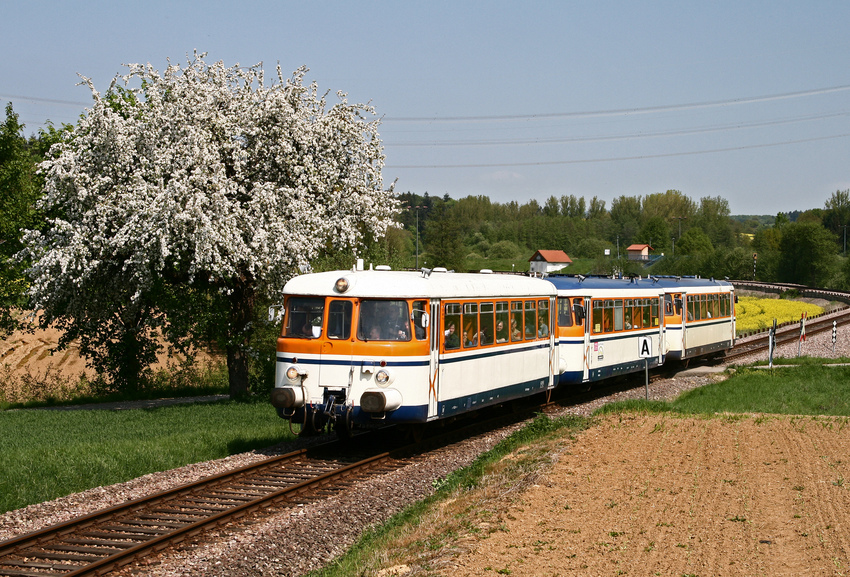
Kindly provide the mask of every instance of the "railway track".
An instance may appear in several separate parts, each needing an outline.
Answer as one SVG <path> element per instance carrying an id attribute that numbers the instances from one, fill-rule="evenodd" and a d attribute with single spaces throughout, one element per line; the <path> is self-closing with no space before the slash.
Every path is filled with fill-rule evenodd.
<path id="1" fill-rule="evenodd" d="M 274 503 L 302 504 L 338 490 L 364 476 L 399 467 L 400 451 L 374 451 L 369 454 L 346 452 L 347 457 L 340 457 L 341 451 L 323 446 L 300 450 L 104 510 L 0 543 L 0 575 L 9 577 L 70 576 L 102 574 L 211 528 L 233 520 Z"/>
<path id="2" fill-rule="evenodd" d="M 386 435 L 386 430 L 358 435 L 358 443 L 345 445 L 336 441 L 296 451 L 106 509 L 0 543 L 0 577 L 25 577 L 102 575 L 186 540 L 210 529 L 234 521 L 272 505 L 293 507 L 319 501 L 360 480 L 400 468 L 418 456 L 488 430 L 519 421 L 539 407 L 530 405 L 512 413 L 492 416 L 432 436 L 413 444 L 399 444 L 397 435 Z"/>

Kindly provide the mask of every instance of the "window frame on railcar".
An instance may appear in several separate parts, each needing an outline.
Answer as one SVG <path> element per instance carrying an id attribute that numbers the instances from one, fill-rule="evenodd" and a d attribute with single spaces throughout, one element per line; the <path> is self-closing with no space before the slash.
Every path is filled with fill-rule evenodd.
<path id="1" fill-rule="evenodd" d="M 441 336 L 440 349 L 443 353 L 448 353 L 522 343 L 532 341 L 545 341 L 550 339 L 553 309 L 549 303 L 549 297 L 537 296 L 512 298 L 508 297 L 443 300 L 441 304 L 442 311 L 440 332 Z M 457 342 L 453 334 L 458 336 Z M 498 328 L 501 322 L 502 328 Z M 453 324 L 455 329 L 451 330 Z"/>

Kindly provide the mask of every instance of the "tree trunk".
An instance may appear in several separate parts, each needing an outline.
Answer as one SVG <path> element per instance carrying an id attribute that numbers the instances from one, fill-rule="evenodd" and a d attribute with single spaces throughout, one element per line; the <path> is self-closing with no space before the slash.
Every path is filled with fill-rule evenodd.
<path id="1" fill-rule="evenodd" d="M 249 387 L 249 347 L 252 330 L 251 325 L 255 301 L 255 292 L 252 280 L 246 276 L 234 286 L 229 298 L 230 304 L 230 329 L 226 348 L 229 383 L 229 393 L 232 398 L 247 394 Z"/>

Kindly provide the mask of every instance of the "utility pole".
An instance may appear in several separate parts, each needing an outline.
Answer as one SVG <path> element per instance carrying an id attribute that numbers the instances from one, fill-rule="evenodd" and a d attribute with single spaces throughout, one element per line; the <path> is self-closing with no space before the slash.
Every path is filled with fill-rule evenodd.
<path id="1" fill-rule="evenodd" d="M 416 269 L 419 270 L 419 210 L 423 206 L 408 206 L 407 209 L 416 209 Z"/>
<path id="2" fill-rule="evenodd" d="M 681 236 L 681 221 L 685 219 L 687 219 L 687 217 L 671 217 L 674 219 L 678 219 L 678 237 L 680 240 Z"/>

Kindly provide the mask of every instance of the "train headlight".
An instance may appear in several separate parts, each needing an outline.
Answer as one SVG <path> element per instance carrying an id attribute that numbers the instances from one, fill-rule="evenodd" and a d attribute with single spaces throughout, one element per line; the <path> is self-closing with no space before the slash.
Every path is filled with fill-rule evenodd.
<path id="1" fill-rule="evenodd" d="M 385 369 L 380 369 L 375 375 L 375 380 L 378 385 L 383 386 L 387 385 L 390 380 L 390 376 L 389 372 Z"/>
<path id="2" fill-rule="evenodd" d="M 337 280 L 335 284 L 334 289 L 337 293 L 343 294 L 350 288 L 350 284 L 348 278 L 342 277 Z"/>
<path id="3" fill-rule="evenodd" d="M 307 377 L 307 371 L 302 369 L 296 365 L 292 365 L 286 370 L 285 375 L 287 379 L 294 382 L 299 380 L 302 377 Z"/>

